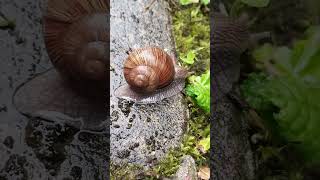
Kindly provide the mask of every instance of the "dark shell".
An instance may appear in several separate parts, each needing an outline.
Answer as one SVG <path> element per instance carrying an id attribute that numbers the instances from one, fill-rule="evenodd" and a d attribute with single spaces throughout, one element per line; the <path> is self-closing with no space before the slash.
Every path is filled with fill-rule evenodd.
<path id="1" fill-rule="evenodd" d="M 166 52 L 159 48 L 153 47 L 145 48 L 137 49 L 131 52 L 126 60 L 124 64 L 124 76 L 129 85 L 135 90 L 141 92 L 151 92 L 164 87 L 171 83 L 173 81 L 175 74 L 175 70 L 174 63 L 172 59 Z"/>

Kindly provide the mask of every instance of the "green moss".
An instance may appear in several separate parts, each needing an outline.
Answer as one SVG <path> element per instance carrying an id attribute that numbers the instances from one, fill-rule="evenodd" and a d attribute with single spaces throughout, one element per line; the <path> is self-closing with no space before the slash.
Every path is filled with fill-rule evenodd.
<path id="1" fill-rule="evenodd" d="M 208 165 L 209 163 L 209 151 L 205 151 L 199 146 L 199 142 L 203 139 L 210 137 L 210 131 L 209 120 L 207 116 L 202 113 L 198 108 L 194 107 L 190 104 L 191 117 L 188 122 L 187 131 L 183 138 L 181 146 L 176 148 L 169 151 L 164 159 L 160 161 L 158 165 L 153 168 L 153 174 L 155 174 L 159 177 L 168 177 L 174 174 L 178 169 L 181 162 L 181 158 L 185 155 L 189 155 L 194 158 L 197 166 Z"/>
<path id="2" fill-rule="evenodd" d="M 180 62 L 185 66 L 197 73 L 201 74 L 210 69 L 210 30 L 209 15 L 206 7 L 199 4 L 193 4 L 173 12 L 173 24 L 174 36 L 176 44 L 176 47 Z M 202 140 L 210 138 L 210 127 L 208 114 L 202 112 L 204 111 L 193 104 L 191 97 L 187 97 L 189 104 L 190 118 L 188 121 L 187 128 L 180 147 L 170 150 L 164 159 L 160 161 L 158 165 L 153 168 L 153 173 L 157 174 L 157 177 L 168 177 L 175 174 L 181 162 L 181 158 L 185 155 L 191 155 L 195 160 L 198 167 L 209 163 L 209 150 L 200 146 L 203 145 L 198 142 L 206 142 Z"/>
<path id="3" fill-rule="evenodd" d="M 187 7 L 187 8 L 175 11 L 173 15 L 173 28 L 176 45 L 177 52 L 180 60 L 183 64 L 198 72 L 203 72 L 209 69 L 210 57 L 210 28 L 209 17 L 208 12 L 204 12 L 206 11 L 198 5 L 191 5 Z M 182 61 L 191 52 L 195 53 L 195 63 L 191 65 L 187 64 Z"/>
<path id="4" fill-rule="evenodd" d="M 129 165 L 117 166 L 112 164 L 111 166 L 110 164 L 110 176 L 111 180 L 115 180 L 122 179 L 126 180 L 135 179 L 140 172 L 143 171 L 143 168 L 139 166 L 135 165 Z"/>

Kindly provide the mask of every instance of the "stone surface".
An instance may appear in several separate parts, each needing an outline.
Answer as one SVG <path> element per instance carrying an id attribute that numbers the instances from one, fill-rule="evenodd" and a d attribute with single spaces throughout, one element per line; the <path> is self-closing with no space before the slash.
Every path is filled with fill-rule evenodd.
<path id="1" fill-rule="evenodd" d="M 211 156 L 211 178 L 215 180 L 241 179 L 246 180 L 253 179 L 255 169 L 253 156 L 249 140 L 248 129 L 248 122 L 240 116 L 242 116 L 241 111 L 235 102 L 229 99 L 233 89 L 237 89 L 237 82 L 239 81 L 240 69 L 240 54 L 239 49 L 235 49 L 229 48 L 232 43 L 229 44 L 223 41 L 223 37 L 228 42 L 229 35 L 224 35 L 225 32 L 219 29 L 218 23 L 214 21 L 213 15 L 211 18 L 211 23 L 214 29 L 211 33 L 211 56 L 212 60 L 211 65 L 212 72 L 211 85 L 212 89 L 211 104 Z M 217 44 L 215 39 L 221 40 Z M 221 45 L 225 43 L 229 46 Z M 219 38 L 215 37 L 217 36 L 222 36 Z"/>
<path id="2" fill-rule="evenodd" d="M 55 81 L 57 73 L 51 69 L 52 67 L 46 51 L 42 34 L 42 17 L 45 7 L 46 0 L 27 0 L 23 1 L 17 0 L 2 0 L 0 3 L 0 12 L 10 19 L 16 20 L 16 27 L 14 30 L 8 29 L 0 29 L 0 75 L 0 179 L 107 179 L 109 173 L 106 171 L 108 164 L 109 142 L 108 131 L 95 132 L 82 130 L 82 124 L 77 120 L 68 122 L 73 115 L 78 114 L 78 111 L 70 111 L 69 116 L 58 112 L 49 112 L 51 110 L 67 112 L 64 108 L 66 104 L 60 105 L 57 102 L 63 99 L 68 102 L 67 96 L 70 92 L 66 93 L 65 96 L 54 96 L 55 92 L 61 91 L 65 92 L 58 81 Z M 23 98 L 24 105 L 30 104 L 34 105 L 39 100 L 41 106 L 33 106 L 32 110 L 37 107 L 43 111 L 34 116 L 28 108 L 23 111 L 13 105 L 13 96 L 18 93 Z M 80 103 L 69 99 L 70 106 Z M 87 111 L 92 111 L 84 102 L 83 104 Z M 28 87 L 32 86 L 32 91 L 25 91 Z M 47 72 L 48 78 L 40 76 Z M 39 99 L 28 99 L 30 97 L 39 97 Z M 31 84 L 30 81 L 39 83 Z M 21 113 L 23 113 L 29 116 L 25 116 Z M 56 83 L 51 84 L 54 80 Z M 43 104 L 45 101 L 47 105 Z"/>
<path id="3" fill-rule="evenodd" d="M 111 25 L 111 55 L 111 85 L 110 89 L 111 93 L 111 128 L 110 132 L 111 136 L 111 162 L 115 164 L 121 164 L 126 163 L 142 165 L 148 167 L 159 160 L 167 152 L 169 148 L 179 145 L 184 130 L 187 112 L 187 108 L 184 102 L 181 93 L 175 96 L 153 104 L 137 104 L 116 98 L 113 94 L 116 88 L 125 83 L 122 72 L 123 63 L 127 56 L 126 52 L 130 49 L 152 46 L 157 46 L 166 50 L 170 55 L 174 56 L 174 44 L 172 36 L 171 19 L 167 2 L 163 1 L 143 0 L 130 1 L 120 0 L 111 0 L 111 17 L 110 21 Z"/>
<path id="4" fill-rule="evenodd" d="M 197 176 L 196 165 L 194 160 L 191 156 L 187 155 L 182 158 L 182 161 L 180 166 L 176 173 L 174 178 L 172 179 L 177 180 L 187 179 L 190 180 L 197 180 Z"/>

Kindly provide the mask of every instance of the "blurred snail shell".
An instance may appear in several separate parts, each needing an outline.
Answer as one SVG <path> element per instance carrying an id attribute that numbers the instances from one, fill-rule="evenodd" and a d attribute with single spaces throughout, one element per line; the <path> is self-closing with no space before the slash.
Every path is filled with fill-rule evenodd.
<path id="1" fill-rule="evenodd" d="M 120 87 L 115 91 L 115 95 L 120 98 L 128 99 L 132 100 L 136 102 L 154 102 L 159 101 L 165 98 L 170 97 L 179 93 L 183 89 L 184 85 L 184 80 L 187 74 L 186 70 L 176 65 L 174 59 L 169 56 L 165 51 L 160 48 L 156 47 L 148 47 L 144 48 L 136 49 L 129 53 L 129 55 L 125 61 L 123 71 L 125 79 L 128 85 L 124 85 Z"/>
<path id="2" fill-rule="evenodd" d="M 108 4 L 107 0 L 49 0 L 48 3 L 47 13 L 44 19 L 44 26 L 45 42 L 48 54 L 55 68 L 59 71 L 63 78 L 69 80 L 68 82 L 73 85 L 78 86 L 82 89 L 86 87 L 101 91 L 101 92 L 106 88 L 106 84 L 109 74 L 107 71 L 107 66 L 109 63 L 108 45 L 109 39 L 108 23 L 109 19 L 107 14 L 108 8 Z"/>
<path id="3" fill-rule="evenodd" d="M 232 88 L 234 83 L 238 82 L 240 75 L 240 55 L 248 48 L 249 40 L 249 34 L 248 27 L 246 23 L 246 19 L 234 19 L 223 14 L 215 12 L 211 14 L 210 20 L 213 28 L 211 32 L 210 39 L 210 46 L 211 68 L 213 71 L 213 75 L 211 83 L 211 87 L 215 93 L 214 94 L 214 98 L 212 102 L 218 102 L 225 94 L 229 93 Z"/>
<path id="4" fill-rule="evenodd" d="M 211 31 L 212 34 L 210 43 L 213 43 L 213 48 L 212 55 L 214 55 L 219 51 L 227 51 L 231 53 L 239 55 L 240 54 L 247 49 L 249 40 L 249 35 L 247 23 L 247 17 L 243 16 L 238 19 L 234 19 L 223 14 L 219 13 L 212 13 L 213 18 L 212 16 L 211 20 L 213 25 L 213 31 Z"/>
<path id="5" fill-rule="evenodd" d="M 45 119 L 53 121 L 69 121 L 67 117 L 73 118 L 82 122 L 83 128 L 98 131 L 102 130 L 106 127 L 99 125 L 106 119 L 105 100 L 103 97 L 106 95 L 106 84 L 109 74 L 107 67 L 109 63 L 109 22 L 109 4 L 108 0 L 48 0 L 43 21 L 44 31 L 43 31 L 46 48 L 50 59 L 54 67 L 40 74 L 35 75 L 33 78 L 22 84 L 17 88 L 14 95 L 13 102 L 18 111 L 26 115 L 31 117 L 40 112 L 47 112 Z M 59 114 L 64 114 L 61 118 Z"/>

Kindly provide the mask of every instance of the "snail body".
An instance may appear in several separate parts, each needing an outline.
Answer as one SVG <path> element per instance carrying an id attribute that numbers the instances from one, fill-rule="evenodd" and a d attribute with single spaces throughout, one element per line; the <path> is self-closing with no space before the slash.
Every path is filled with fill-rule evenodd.
<path id="1" fill-rule="evenodd" d="M 125 80 L 128 84 L 120 87 L 115 91 L 115 95 L 120 98 L 128 99 L 132 100 L 136 102 L 152 102 L 159 101 L 165 98 L 173 96 L 179 93 L 183 89 L 184 85 L 184 80 L 187 74 L 186 70 L 176 65 L 174 59 L 163 50 L 157 47 L 147 47 L 145 48 L 136 49 L 130 52 L 127 58 L 124 63 L 123 71 Z"/>
<path id="2" fill-rule="evenodd" d="M 109 56 L 107 53 L 109 39 L 107 23 L 109 19 L 107 14 L 108 8 L 108 4 L 106 0 L 96 0 L 92 1 L 86 0 L 70 0 L 66 1 L 62 0 L 49 0 L 48 4 L 47 13 L 44 19 L 44 34 L 46 47 L 51 61 L 55 68 L 70 85 L 74 85 L 81 89 L 87 87 L 91 87 L 91 90 L 104 91 L 106 87 L 106 83 L 109 76 L 107 72 L 107 66 L 109 63 Z"/>

